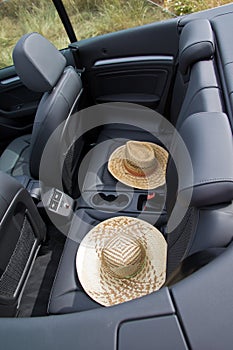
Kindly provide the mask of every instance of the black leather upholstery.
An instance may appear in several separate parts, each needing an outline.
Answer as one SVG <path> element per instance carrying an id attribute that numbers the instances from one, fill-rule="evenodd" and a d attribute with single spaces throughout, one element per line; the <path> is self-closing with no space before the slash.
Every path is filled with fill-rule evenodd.
<path id="1" fill-rule="evenodd" d="M 168 234 L 168 275 L 176 268 L 180 261 L 191 254 L 204 249 L 219 247 L 223 247 L 229 244 L 233 237 L 233 233 L 231 228 L 233 224 L 232 205 L 233 193 L 233 168 L 231 160 L 233 155 L 233 148 L 231 131 L 229 122 L 226 115 L 222 113 L 199 113 L 188 117 L 184 122 L 180 130 L 181 135 L 189 152 L 191 160 L 191 164 L 187 164 L 186 160 L 180 156 L 181 153 L 178 146 L 175 153 L 178 178 L 175 182 L 174 164 L 168 169 L 167 184 L 167 201 L 169 208 L 169 217 L 167 226 Z M 174 213 L 180 212 L 183 209 L 184 215 L 181 221 L 175 224 L 175 221 L 178 216 Z M 190 165 L 192 166 L 193 177 L 191 176 Z M 170 206 L 172 201 L 173 207 Z"/>
<path id="2" fill-rule="evenodd" d="M 222 75 L 226 85 L 226 92 L 229 97 L 229 104 L 228 109 L 229 117 L 231 124 L 231 128 L 233 124 L 233 52 L 232 33 L 232 29 L 233 13 L 231 12 L 223 15 L 224 16 L 217 17 L 212 20 L 212 25 L 215 32 L 216 39 L 219 50 L 219 53 L 221 60 Z"/>
<path id="3" fill-rule="evenodd" d="M 182 74 L 186 74 L 189 68 L 196 62 L 210 59 L 213 55 L 215 51 L 215 47 L 212 29 L 209 21 L 205 19 L 198 19 L 187 24 L 183 29 L 180 37 L 179 48 L 179 68 Z"/>
<path id="4" fill-rule="evenodd" d="M 62 73 L 66 65 L 66 61 L 63 55 L 46 39 L 38 33 L 30 33 L 23 36 L 17 43 L 13 52 L 13 59 L 16 71 L 23 83 L 30 89 L 34 91 L 43 92 L 50 91 L 54 87 Z"/>
<path id="5" fill-rule="evenodd" d="M 209 21 L 203 19 L 193 21 L 185 26 L 182 30 L 180 38 L 180 46 L 178 70 L 173 95 L 171 110 L 171 119 L 177 129 L 179 130 L 184 121 L 192 114 L 202 112 L 223 112 L 222 94 L 220 89 L 214 60 L 212 59 L 215 51 L 215 46 L 213 34 Z M 159 124 L 156 118 L 151 117 L 150 124 L 145 120 L 145 125 L 148 131 L 135 127 L 137 111 L 130 113 L 126 107 L 125 113 L 125 120 L 129 122 L 129 126 L 122 124 L 104 125 L 97 140 L 97 144 L 108 140 L 108 147 L 104 148 L 101 152 L 95 151 L 91 160 L 84 183 L 82 190 L 90 190 L 96 183 L 96 178 L 93 174 L 98 174 L 98 189 L 101 185 L 113 190 L 116 186 L 116 181 L 109 173 L 106 168 L 107 162 L 111 153 L 114 149 L 130 139 L 153 142 L 161 144 L 169 145 L 169 142 L 163 134 L 164 130 L 159 130 Z M 184 84 L 184 76 L 189 67 L 188 81 Z M 100 169 L 95 166 L 97 162 L 104 165 Z M 159 135 L 158 139 L 152 135 Z M 117 114 L 114 122 L 117 122 Z M 109 116 L 108 120 L 111 120 Z"/>
<path id="6" fill-rule="evenodd" d="M 0 316 L 12 316 L 16 315 L 24 285 L 37 252 L 41 241 L 45 239 L 46 230 L 43 222 L 39 215 L 38 211 L 29 194 L 15 179 L 0 171 L 0 197 L 1 201 L 0 210 Z"/>
<path id="7" fill-rule="evenodd" d="M 185 200 L 186 194 L 189 189 L 193 186 L 193 191 L 190 205 L 197 207 L 226 202 L 233 200 L 233 163 L 229 160 L 233 154 L 233 144 L 232 135 L 228 119 L 226 115 L 222 113 L 210 113 L 206 112 L 192 115 L 185 120 L 180 130 L 180 134 L 189 152 L 191 158 L 193 170 L 193 180 L 188 175 L 187 168 L 181 158 L 181 170 L 182 176 L 178 189 L 181 200 Z"/>
<path id="8" fill-rule="evenodd" d="M 119 183 L 110 173 L 107 168 L 107 162 L 112 152 L 118 147 L 124 144 L 126 141 L 131 140 L 153 142 L 158 144 L 162 143 L 152 134 L 142 129 L 131 126 L 127 127 L 124 125 L 117 124 L 111 127 L 109 126 L 104 128 L 99 137 L 96 144 L 100 145 L 102 143 L 107 142 L 107 148 L 103 143 L 103 147 L 99 146 L 97 151 L 94 150 L 85 179 L 83 184 L 82 191 L 90 190 L 96 188 L 96 185 L 100 189 L 102 188 L 110 190 L 115 190 L 117 185 L 124 189 L 128 187 L 128 186 Z M 97 174 L 98 181 L 96 181 L 96 176 Z M 100 163 L 101 167 L 98 167 Z"/>
<path id="9" fill-rule="evenodd" d="M 217 72 L 214 59 L 215 45 L 214 36 L 209 21 L 205 19 L 199 19 L 186 24 L 182 29 L 180 38 L 178 64 L 178 68 L 174 86 L 170 115 L 172 123 L 179 129 L 183 122 L 189 115 L 200 112 L 219 112 L 223 111 L 222 93 L 219 85 Z"/>
<path id="10" fill-rule="evenodd" d="M 103 127 L 99 133 L 96 141 L 97 147 L 94 147 L 90 155 L 90 159 L 88 167 L 83 171 L 81 166 L 80 171 L 83 173 L 85 178 L 81 187 L 82 192 L 85 191 L 91 190 L 97 186 L 100 190 L 101 187 L 110 190 L 116 190 L 116 185 L 126 187 L 119 183 L 107 170 L 107 164 L 109 157 L 114 150 L 129 140 L 134 140 L 152 142 L 162 145 L 165 147 L 169 144 L 172 134 L 171 130 L 166 130 L 166 132 L 162 134 L 162 119 L 160 115 L 154 111 L 144 107 L 133 104 L 113 103 L 100 105 L 98 108 L 98 115 L 95 109 L 93 109 L 94 117 L 99 118 L 101 124 L 103 120 Z M 91 112 L 89 113 L 86 119 L 89 120 Z"/>
<path id="11" fill-rule="evenodd" d="M 198 270 L 204 266 L 209 263 L 225 251 L 225 248 L 211 248 L 201 251 L 197 252 L 184 259 L 175 270 L 169 277 L 166 281 L 165 285 L 167 286 L 171 286 L 176 283 L 191 275 L 194 272 Z"/>
<path id="12" fill-rule="evenodd" d="M 80 76 L 76 72 L 73 67 L 67 67 L 62 74 L 55 87 L 51 92 L 46 92 L 43 96 L 38 107 L 34 122 L 31 140 L 30 170 L 32 177 L 39 179 L 39 167 L 42 154 L 47 141 L 53 132 L 68 116 L 70 111 L 82 89 L 82 85 Z"/>
<path id="13" fill-rule="evenodd" d="M 211 59 L 208 61 L 201 61 L 194 64 L 191 69 L 189 79 L 187 83 L 187 88 L 186 92 L 177 120 L 173 120 L 177 129 L 179 130 L 182 124 L 187 117 L 195 113 L 202 112 L 222 112 L 223 110 L 222 94 L 217 79 L 214 63 Z M 177 89 L 174 93 L 174 104 L 177 94 L 179 94 L 178 86 Z"/>
<path id="14" fill-rule="evenodd" d="M 13 176 L 18 176 L 25 175 L 30 176 L 29 162 L 30 156 L 30 149 L 31 135 L 24 135 L 21 137 L 19 137 L 10 143 L 10 144 L 3 153 L 0 158 L 0 170 Z"/>
<path id="15" fill-rule="evenodd" d="M 180 175 L 179 188 L 170 193 L 170 179 L 174 178 L 173 168 L 168 169 L 170 173 L 167 177 L 168 185 L 168 194 L 167 201 L 171 200 L 171 195 L 176 195 L 175 203 L 181 201 L 181 206 L 186 206 L 188 210 L 181 223 L 173 231 L 168 233 L 168 276 L 174 270 L 183 259 L 192 254 L 202 250 L 217 247 L 222 248 L 229 244 L 233 236 L 232 228 L 233 224 L 233 206 L 231 202 L 233 198 L 232 184 L 233 172 L 233 165 L 227 161 L 232 158 L 233 150 L 230 128 L 226 115 L 222 113 L 200 113 L 189 117 L 184 123 L 180 130 L 189 151 L 193 167 L 193 183 L 187 176 L 186 165 L 183 158 L 178 159 L 177 170 Z M 76 213 L 59 265 L 51 294 L 47 313 L 58 314 L 82 311 L 101 306 L 92 300 L 84 291 L 77 277 L 75 261 L 76 254 L 80 241 L 92 227 L 108 217 L 125 213 L 106 213 L 91 209 L 79 209 Z M 189 186 L 193 186 L 193 194 L 190 203 L 186 203 L 187 198 L 184 194 Z M 171 225 L 168 221 L 168 230 Z M 210 190 L 209 185 L 214 185 Z"/>
<path id="16" fill-rule="evenodd" d="M 169 276 L 183 259 L 199 251 L 217 247 L 221 249 L 229 244 L 233 237 L 233 203 L 233 168 L 231 160 L 233 155 L 232 135 L 227 117 L 223 112 L 223 103 L 213 56 L 215 46 L 209 21 L 199 20 L 186 25 L 182 32 L 180 47 L 180 64 L 173 96 L 173 104 L 175 104 L 177 95 L 181 93 L 182 108 L 175 108 L 178 118 L 173 119 L 186 145 L 191 163 L 187 163 L 175 141 L 173 143 L 173 151 L 176 156 L 176 164 L 170 159 L 167 171 L 167 193 L 166 204 L 169 219 L 167 224 L 168 242 L 168 258 L 167 271 Z M 49 305 L 48 312 L 53 314 L 86 310 L 100 306 L 90 299 L 83 291 L 77 279 L 75 264 L 76 252 L 80 241 L 93 225 L 106 218 L 106 214 L 90 209 L 81 209 L 76 213 L 82 221 L 72 226 L 71 234 L 66 243 L 54 283 Z M 107 160 L 113 149 L 126 139 L 137 139 L 158 142 L 158 140 L 150 139 L 152 135 L 136 128 L 122 124 L 104 125 L 97 141 L 98 144 L 105 141 L 110 142 L 106 148 L 92 157 L 88 171 L 96 175 L 95 161 L 100 159 L 104 166 L 98 174 L 98 186 L 106 186 L 111 189 L 116 189 L 116 183 L 111 179 L 106 169 Z M 83 190 L 93 190 L 92 185 L 96 179 L 88 175 L 84 183 Z M 174 213 L 177 208 L 184 214 L 180 221 L 174 226 L 175 217 Z M 189 69 L 188 80 L 182 79 Z M 159 131 L 156 125 L 152 125 L 151 130 Z M 183 84 L 183 90 L 179 91 L 179 83 Z M 115 143 L 117 137 L 120 143 Z"/>
<path id="17" fill-rule="evenodd" d="M 63 55 L 46 39 L 37 33 L 31 33 L 22 37 L 16 45 L 13 54 L 14 63 L 17 73 L 27 87 L 36 91 L 40 91 L 44 93 L 37 110 L 34 122 L 32 136 L 24 136 L 12 142 L 3 153 L 0 159 L 0 169 L 9 173 L 14 176 L 25 175 L 38 179 L 39 177 L 39 167 L 44 148 L 50 136 L 53 132 L 68 116 L 72 108 L 77 101 L 82 91 L 82 83 L 79 75 L 74 68 L 70 66 L 65 68 L 66 61 Z"/>

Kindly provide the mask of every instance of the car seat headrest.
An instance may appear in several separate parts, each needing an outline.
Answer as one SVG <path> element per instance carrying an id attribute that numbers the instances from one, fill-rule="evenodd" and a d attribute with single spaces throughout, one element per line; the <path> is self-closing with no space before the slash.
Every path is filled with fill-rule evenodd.
<path id="1" fill-rule="evenodd" d="M 50 91 L 55 85 L 62 74 L 66 64 L 66 60 L 59 50 L 56 49 L 54 45 L 41 35 L 37 33 L 30 33 L 21 37 L 21 38 L 17 43 L 13 51 L 13 59 L 16 71 L 16 72 L 26 87 L 34 91 L 43 92 Z"/>
<path id="2" fill-rule="evenodd" d="M 209 21 L 205 19 L 198 19 L 200 20 L 195 20 L 185 25 L 181 32 L 179 46 L 179 67 L 180 71 L 184 76 L 188 71 L 189 67 L 193 64 L 198 61 L 209 59 L 212 57 L 215 51 L 213 32 Z"/>

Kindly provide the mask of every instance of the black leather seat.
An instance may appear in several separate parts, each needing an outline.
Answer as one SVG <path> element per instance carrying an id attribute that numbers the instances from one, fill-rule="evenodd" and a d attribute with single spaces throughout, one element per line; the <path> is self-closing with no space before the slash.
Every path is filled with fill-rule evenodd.
<path id="1" fill-rule="evenodd" d="M 223 248 L 229 244 L 233 237 L 232 227 L 233 223 L 233 164 L 229 161 L 233 154 L 233 147 L 230 127 L 226 116 L 222 113 L 201 113 L 190 116 L 184 123 L 181 129 L 181 134 L 189 151 L 185 154 L 179 147 L 183 144 L 174 143 L 174 149 L 173 153 L 176 165 L 177 171 L 169 165 L 167 173 L 167 182 L 168 186 L 167 205 L 169 209 L 169 219 L 167 227 L 168 235 L 168 260 L 167 271 L 169 276 L 179 264 L 185 258 L 197 252 L 212 248 Z M 124 215 L 124 212 L 108 213 L 91 209 L 78 209 L 67 239 L 54 282 L 48 307 L 48 314 L 58 314 L 82 311 L 100 307 L 98 303 L 94 302 L 83 290 L 76 273 L 76 252 L 82 239 L 91 228 L 103 220 L 115 215 Z M 173 179 L 177 173 L 179 174 L 178 187 L 172 188 L 174 184 Z"/>
<path id="2" fill-rule="evenodd" d="M 0 317 L 8 317 L 15 316 L 17 312 L 24 287 L 31 268 L 41 243 L 45 239 L 46 229 L 34 203 L 27 190 L 13 178 L 7 174 L 0 172 L 0 196 L 1 200 L 0 209 Z"/>
<path id="3" fill-rule="evenodd" d="M 184 122 L 180 129 L 180 133 L 190 156 L 191 164 L 185 157 L 179 146 L 174 141 L 173 159 L 170 158 L 167 171 L 167 200 L 168 222 L 167 226 L 168 240 L 168 275 L 170 275 L 185 258 L 197 252 L 211 248 L 224 248 L 230 243 L 233 237 L 232 227 L 233 223 L 233 165 L 231 161 L 233 153 L 233 145 L 231 129 L 227 116 L 223 113 L 209 113 L 207 112 L 194 114 L 190 116 Z"/>
<path id="4" fill-rule="evenodd" d="M 97 140 L 96 145 L 90 153 L 89 162 L 87 169 L 80 168 L 80 172 L 84 179 L 80 186 L 82 192 L 99 189 L 98 190 L 116 191 L 116 185 L 118 189 L 122 188 L 123 191 L 127 190 L 131 190 L 128 186 L 120 184 L 107 170 L 107 162 L 112 152 L 127 141 L 131 140 L 153 142 L 162 146 L 168 145 L 172 135 L 168 133 L 161 136 L 161 117 L 155 112 L 145 107 L 139 106 L 133 104 L 113 103 L 107 103 L 90 109 L 85 119 L 92 118 L 91 114 L 103 121 L 104 125 L 99 134 Z"/>
<path id="5" fill-rule="evenodd" d="M 166 206 L 168 213 L 168 222 L 166 230 L 168 235 L 168 260 L 167 271 L 168 277 L 185 258 L 197 252 L 212 248 L 222 248 L 228 245 L 232 239 L 233 211 L 233 164 L 228 160 L 232 159 L 233 149 L 231 129 L 226 115 L 222 111 L 221 92 L 218 86 L 212 58 L 214 51 L 212 31 L 208 21 L 196 21 L 195 26 L 202 28 L 204 35 L 207 30 L 206 37 L 202 40 L 202 32 L 193 33 L 194 25 L 191 23 L 184 28 L 182 43 L 188 47 L 181 62 L 181 69 L 183 76 L 188 74 L 188 89 L 178 118 L 179 130 L 184 142 L 178 143 L 179 139 L 174 139 L 170 150 L 174 160 L 170 158 L 166 175 L 167 191 Z M 48 312 L 52 314 L 81 311 L 100 306 L 90 299 L 81 288 L 76 275 L 75 260 L 76 251 L 82 237 L 88 232 L 91 227 L 107 217 L 103 212 L 91 209 L 80 209 L 77 214 L 81 219 L 78 225 L 73 225 L 71 232 L 71 237 L 67 240 L 54 283 L 49 305 Z M 110 139 L 109 147 L 104 147 L 100 153 L 93 153 L 90 164 L 90 172 L 84 180 L 83 191 L 102 188 L 106 185 L 113 189 L 114 184 L 105 177 L 107 158 L 113 147 L 117 147 L 115 137 L 131 138 L 152 137 L 149 131 L 146 135 L 145 130 L 127 128 L 125 124 L 117 125 L 112 124 L 104 127 L 99 136 L 99 143 Z M 139 125 L 143 126 L 143 121 L 148 129 L 158 131 L 159 125 L 148 124 L 148 119 L 144 118 Z M 95 160 L 105 165 L 99 174 L 96 183 Z M 192 43 L 188 40 L 190 36 L 196 40 Z M 196 57 L 200 52 L 200 58 Z M 123 142 L 121 138 L 118 142 Z"/>
<path id="6" fill-rule="evenodd" d="M 214 37 L 209 20 L 204 19 L 200 19 L 191 22 L 183 28 L 180 36 L 178 66 L 173 92 L 173 96 L 171 106 L 171 121 L 178 130 L 189 115 L 200 112 L 223 112 L 222 94 L 218 82 L 217 74 L 214 61 L 215 47 Z M 94 188 L 113 190 L 119 185 L 107 170 L 107 162 L 114 149 L 130 139 L 144 141 L 154 142 L 169 148 L 172 139 L 171 128 L 162 123 L 156 112 L 143 110 L 140 106 L 119 104 L 117 112 L 117 104 L 115 104 L 115 112 L 113 103 L 111 112 L 111 106 L 109 106 L 109 116 L 107 116 L 107 108 L 102 107 L 104 116 L 104 125 L 97 139 L 97 145 L 103 142 L 106 146 L 97 149 L 93 151 L 93 155 L 90 160 L 90 165 L 85 172 L 87 174 L 84 180 L 82 188 L 82 192 Z"/>
<path id="7" fill-rule="evenodd" d="M 14 176 L 20 176 L 25 175 L 35 179 L 39 179 L 39 167 L 44 148 L 49 138 L 55 129 L 66 119 L 81 93 L 82 89 L 82 83 L 79 75 L 72 66 L 66 67 L 66 59 L 50 42 L 38 33 L 31 33 L 23 36 L 16 45 L 13 52 L 13 58 L 16 71 L 22 82 L 31 90 L 44 93 L 37 110 L 33 127 L 32 135 L 26 135 L 18 138 L 8 145 L 0 158 L 0 170 Z"/>
<path id="8" fill-rule="evenodd" d="M 223 111 L 222 92 L 219 83 L 215 61 L 215 38 L 210 23 L 207 19 L 197 19 L 185 25 L 181 32 L 180 37 L 179 46 L 178 67 L 172 97 L 170 112 L 170 117 L 173 124 L 179 129 L 183 122 L 189 115 L 200 112 L 219 112 Z"/>

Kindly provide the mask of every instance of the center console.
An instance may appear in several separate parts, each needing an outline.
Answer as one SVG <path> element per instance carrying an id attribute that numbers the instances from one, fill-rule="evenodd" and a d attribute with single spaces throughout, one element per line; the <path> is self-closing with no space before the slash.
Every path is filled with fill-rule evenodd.
<path id="1" fill-rule="evenodd" d="M 166 187 L 162 186 L 156 189 L 148 191 L 132 189 L 130 188 L 122 190 L 115 190 L 108 188 L 97 188 L 96 191 L 84 191 L 81 196 L 77 201 L 77 208 L 91 208 L 103 212 L 120 213 L 123 215 L 132 215 L 136 217 L 142 217 L 146 220 L 154 224 L 158 227 L 165 225 L 167 218 L 165 206 L 165 199 Z"/>
<path id="2" fill-rule="evenodd" d="M 96 213 L 101 212 L 101 217 L 104 217 L 103 213 L 114 215 L 126 215 L 141 218 L 160 228 L 166 224 L 167 218 L 165 206 L 166 190 L 165 185 L 159 187 L 154 190 L 143 190 L 135 189 L 122 184 L 103 186 L 105 185 L 92 182 L 92 186 L 85 186 L 82 190 L 81 196 L 75 200 L 60 190 L 53 188 L 41 189 L 42 184 L 38 181 L 33 180 L 27 177 L 22 177 L 21 182 L 28 191 L 36 204 L 42 216 L 46 210 L 49 215 L 50 219 L 59 226 L 67 226 L 66 232 L 69 228 L 69 225 L 72 219 L 72 214 L 80 209 L 94 209 Z"/>

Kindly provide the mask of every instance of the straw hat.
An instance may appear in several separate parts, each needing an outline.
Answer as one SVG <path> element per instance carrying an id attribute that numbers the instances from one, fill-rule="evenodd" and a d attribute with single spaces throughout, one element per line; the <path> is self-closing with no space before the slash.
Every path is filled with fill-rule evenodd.
<path id="1" fill-rule="evenodd" d="M 159 289 L 165 283 L 166 267 L 166 258 L 167 244 L 162 234 L 154 227 L 150 224 L 142 220 L 125 216 L 111 218 L 102 222 L 88 232 L 82 241 L 77 252 L 76 263 L 77 273 L 81 284 L 88 295 L 93 299 L 102 305 L 109 306 L 120 303 L 143 296 Z"/>
<path id="2" fill-rule="evenodd" d="M 168 157 L 168 153 L 165 149 L 158 145 L 150 142 L 128 141 L 125 145 L 118 147 L 110 156 L 108 164 L 108 170 L 116 179 L 125 184 L 138 189 L 153 189 L 162 185 L 165 183 L 165 176 Z"/>

